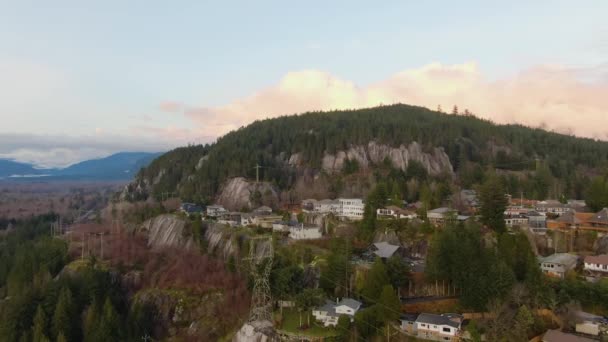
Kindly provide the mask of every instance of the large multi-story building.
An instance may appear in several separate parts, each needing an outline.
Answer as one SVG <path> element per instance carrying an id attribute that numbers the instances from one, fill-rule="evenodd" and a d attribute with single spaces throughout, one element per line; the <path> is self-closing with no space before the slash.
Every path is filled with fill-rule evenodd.
<path id="1" fill-rule="evenodd" d="M 364 210 L 365 206 L 362 199 L 354 198 L 341 198 L 337 199 L 338 204 L 339 204 L 337 216 L 348 219 L 353 220 L 359 220 L 363 219 Z"/>

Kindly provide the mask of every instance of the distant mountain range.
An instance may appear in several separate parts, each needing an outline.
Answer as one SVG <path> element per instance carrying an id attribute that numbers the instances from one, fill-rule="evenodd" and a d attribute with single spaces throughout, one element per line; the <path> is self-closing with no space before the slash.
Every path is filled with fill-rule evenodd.
<path id="1" fill-rule="evenodd" d="M 70 166 L 65 168 L 60 168 L 40 169 L 31 164 L 5 159 L 0 159 L 0 180 L 16 180 L 33 179 L 56 180 L 129 180 L 133 178 L 141 168 L 145 167 L 163 153 L 133 152 L 120 152 L 104 158 L 87 160 Z"/>

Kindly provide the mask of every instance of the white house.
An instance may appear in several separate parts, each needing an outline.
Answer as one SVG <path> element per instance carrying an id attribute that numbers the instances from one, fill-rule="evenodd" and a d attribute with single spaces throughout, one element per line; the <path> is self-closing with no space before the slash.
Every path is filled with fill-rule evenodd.
<path id="1" fill-rule="evenodd" d="M 408 210 L 403 209 L 396 206 L 388 206 L 385 208 L 377 208 L 377 217 L 389 217 L 401 219 L 413 219 L 417 217 L 417 215 L 414 211 Z"/>
<path id="2" fill-rule="evenodd" d="M 568 271 L 574 269 L 578 261 L 578 256 L 566 253 L 557 253 L 546 257 L 539 257 L 539 264 L 541 269 L 544 274 L 554 277 L 563 278 Z"/>
<path id="3" fill-rule="evenodd" d="M 527 226 L 529 221 L 527 216 L 523 215 L 519 214 L 521 215 L 515 215 L 505 216 L 505 222 L 507 227 L 511 227 L 518 226 L 522 227 L 523 226 Z"/>
<path id="4" fill-rule="evenodd" d="M 549 200 L 543 201 L 537 203 L 535 207 L 535 211 L 542 213 L 551 213 L 559 216 L 569 211 L 570 211 L 571 207 L 567 205 L 555 200 Z"/>
<path id="5" fill-rule="evenodd" d="M 337 198 L 338 206 L 338 211 L 337 216 L 345 218 L 352 220 L 359 220 L 363 219 L 364 210 L 365 206 L 362 199 L 352 198 Z"/>
<path id="6" fill-rule="evenodd" d="M 206 207 L 206 215 L 210 217 L 218 217 L 228 212 L 223 206 L 219 205 L 210 205 Z"/>
<path id="7" fill-rule="evenodd" d="M 417 336 L 425 339 L 441 341 L 456 341 L 459 337 L 461 327 L 463 320 L 463 316 L 456 314 L 441 314 L 441 315 L 421 313 L 416 320 L 416 326 Z"/>
<path id="8" fill-rule="evenodd" d="M 585 257 L 584 262 L 584 270 L 592 272 L 600 272 L 604 273 L 608 276 L 608 253 L 603 255 L 593 256 L 589 256 Z"/>
<path id="9" fill-rule="evenodd" d="M 312 211 L 319 213 L 330 213 L 337 214 L 339 210 L 340 204 L 337 200 L 325 199 L 315 202 L 314 205 L 314 210 Z"/>
<path id="10" fill-rule="evenodd" d="M 345 315 L 349 317 L 351 321 L 354 321 L 354 316 L 361 307 L 362 303 L 356 300 L 349 298 L 345 298 L 335 303 L 327 300 L 326 304 L 321 307 L 313 309 L 313 315 L 315 319 L 321 322 L 325 327 L 332 326 L 336 326 L 341 315 Z"/>
<path id="11" fill-rule="evenodd" d="M 318 239 L 322 237 L 322 235 L 320 227 L 316 225 L 300 223 L 299 225 L 289 227 L 289 238 L 296 240 L 303 240 Z M 274 225 L 273 228 L 274 231 Z"/>

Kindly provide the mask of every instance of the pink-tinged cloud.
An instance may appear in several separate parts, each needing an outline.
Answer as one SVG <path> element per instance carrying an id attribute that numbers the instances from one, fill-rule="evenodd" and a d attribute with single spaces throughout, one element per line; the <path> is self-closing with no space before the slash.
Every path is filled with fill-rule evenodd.
<path id="1" fill-rule="evenodd" d="M 166 102 L 162 102 L 159 106 L 159 108 L 162 112 L 173 113 L 177 113 L 182 111 L 184 106 L 180 103 L 172 101 L 164 101 Z"/>
<path id="2" fill-rule="evenodd" d="M 589 74 L 606 75 L 605 66 L 580 70 L 554 66 L 538 66 L 524 71 L 512 77 L 496 81 L 490 81 L 484 76 L 475 63 L 448 65 L 434 63 L 419 68 L 402 71 L 385 80 L 363 87 L 321 71 L 309 70 L 288 73 L 274 86 L 260 91 L 250 96 L 220 107 L 198 108 L 186 108 L 183 113 L 197 124 L 199 132 L 209 136 L 218 136 L 259 119 L 288 114 L 319 110 L 363 108 L 382 104 L 403 103 L 424 106 L 435 110 L 439 104 L 446 111 L 450 111 L 453 105 L 457 105 L 461 111 L 466 108 L 480 117 L 490 119 L 498 123 L 518 123 L 535 127 L 543 126 L 548 129 L 564 133 L 604 139 L 608 138 L 605 127 L 608 127 L 608 80 L 604 77 L 596 77 L 592 83 L 585 80 Z"/>

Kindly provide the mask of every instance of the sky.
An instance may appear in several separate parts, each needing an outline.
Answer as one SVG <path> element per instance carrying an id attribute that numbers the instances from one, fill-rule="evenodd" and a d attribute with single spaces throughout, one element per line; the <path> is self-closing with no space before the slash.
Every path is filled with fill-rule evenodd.
<path id="1" fill-rule="evenodd" d="M 109 1 L 0 1 L 0 156 L 45 167 L 62 167 L 86 159 L 102 157 L 120 151 L 162 151 L 192 143 L 205 143 L 258 119 L 307 111 L 370 107 L 381 104 L 406 103 L 451 111 L 453 105 L 499 123 L 516 123 L 608 141 L 608 1 L 588 1 L 426 1 L 305 1 Z"/>

